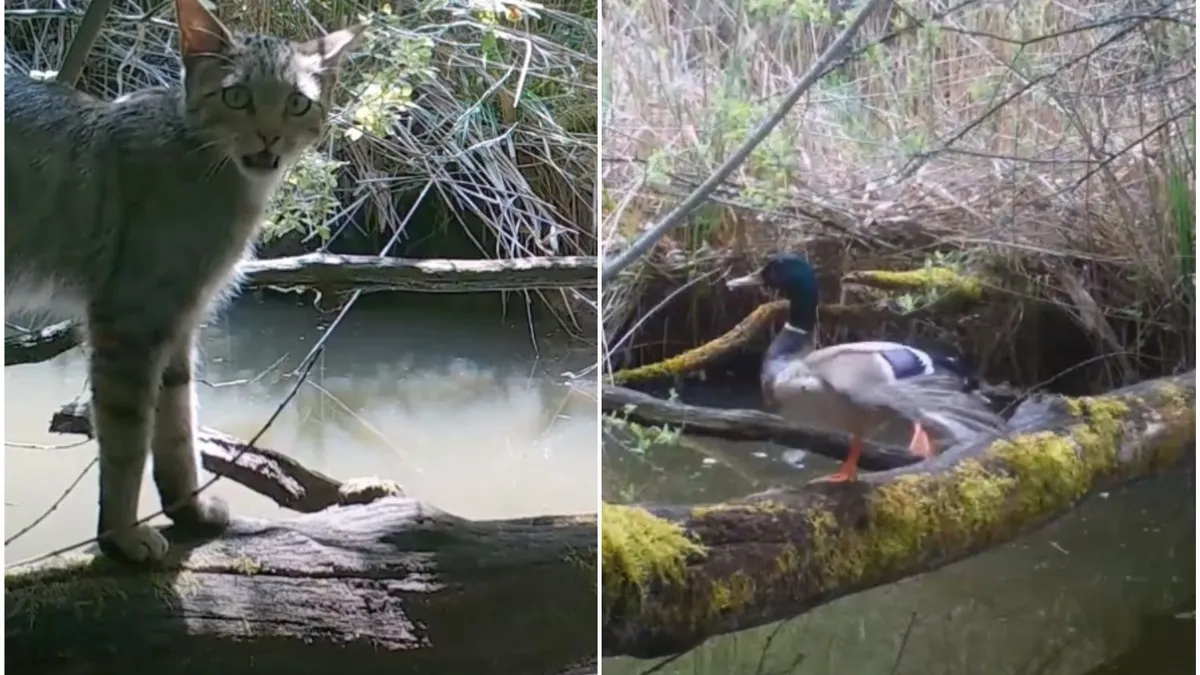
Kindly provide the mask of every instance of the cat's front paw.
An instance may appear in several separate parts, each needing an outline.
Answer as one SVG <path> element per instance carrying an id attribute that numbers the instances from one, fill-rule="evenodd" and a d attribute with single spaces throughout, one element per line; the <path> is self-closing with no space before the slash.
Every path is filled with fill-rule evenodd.
<path id="1" fill-rule="evenodd" d="M 166 514 L 176 525 L 190 533 L 201 534 L 218 534 L 226 529 L 230 521 L 230 512 L 228 506 L 224 500 L 218 497 L 205 495 L 195 495 L 182 506 L 168 510 Z"/>
<path id="2" fill-rule="evenodd" d="M 155 528 L 143 524 L 116 530 L 110 533 L 100 532 L 99 544 L 101 552 L 107 556 L 122 562 L 135 563 L 150 563 L 162 560 L 168 552 L 169 544 L 165 537 Z"/>

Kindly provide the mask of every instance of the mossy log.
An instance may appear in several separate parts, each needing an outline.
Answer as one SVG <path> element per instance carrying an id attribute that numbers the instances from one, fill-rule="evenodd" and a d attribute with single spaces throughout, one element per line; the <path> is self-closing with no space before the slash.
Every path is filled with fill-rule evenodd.
<path id="1" fill-rule="evenodd" d="M 844 275 L 841 280 L 844 285 L 858 285 L 888 291 L 910 293 L 932 293 L 951 297 L 966 302 L 977 302 L 982 299 L 988 284 L 979 277 L 950 267 L 932 265 L 910 270 L 866 270 L 850 272 Z"/>
<path id="2" fill-rule="evenodd" d="M 342 482 L 306 468 L 279 453 L 246 445 L 219 432 L 205 431 L 200 439 L 206 467 L 290 507 L 312 512 L 287 522 L 239 518 L 221 538 L 202 542 L 184 542 L 165 529 L 173 544 L 169 562 L 149 572 L 121 566 L 89 553 L 6 570 L 6 665 L 13 673 L 129 673 L 134 667 L 181 674 L 298 672 L 363 674 L 497 672 L 535 675 L 594 669 L 596 642 L 596 516 L 556 516 L 473 522 L 404 497 L 393 483 L 372 479 Z M 56 430 L 86 434 L 91 429 L 84 409 L 70 406 L 54 417 Z"/>
<path id="3" fill-rule="evenodd" d="M 895 307 L 880 303 L 824 304 L 818 306 L 818 320 L 833 322 L 842 327 L 868 331 L 873 326 L 902 317 L 909 320 L 932 319 L 961 311 L 981 298 L 981 283 L 973 277 L 966 277 L 945 268 L 930 267 L 917 270 L 900 272 L 868 271 L 850 273 L 843 278 L 843 283 L 890 291 L 916 291 L 939 294 L 940 300 L 902 313 Z M 613 372 L 610 380 L 616 385 L 665 377 L 677 377 L 697 370 L 748 345 L 786 317 L 789 304 L 788 300 L 773 300 L 760 305 L 735 326 L 711 341 L 661 361 Z"/>
<path id="4" fill-rule="evenodd" d="M 311 253 L 306 255 L 249 261 L 240 267 L 246 287 L 255 288 L 316 288 L 325 293 L 346 291 L 471 292 L 537 290 L 560 288 L 596 288 L 598 264 L 595 257 L 577 256 L 482 260 L 416 259 Z M 62 322 L 36 332 L 5 338 L 5 366 L 45 361 L 76 346 L 78 339 L 73 322 Z"/>
<path id="5" fill-rule="evenodd" d="M 744 346 L 751 340 L 765 331 L 772 323 L 785 317 L 790 303 L 785 300 L 777 300 L 759 306 L 737 325 L 719 337 L 703 345 L 659 362 L 619 371 L 612 374 L 612 383 L 623 384 L 640 380 L 677 376 L 693 371 Z"/>
<path id="6" fill-rule="evenodd" d="M 865 475 L 859 483 L 781 488 L 732 502 L 704 506 L 606 505 L 602 508 L 603 654 L 656 657 L 685 651 L 710 637 L 793 617 L 840 597 L 944 566 L 1037 529 L 1097 492 L 1195 461 L 1195 372 L 1189 372 L 1086 398 L 1048 397 L 1023 403 L 1002 439 L 961 444 L 930 461 L 895 470 Z"/>

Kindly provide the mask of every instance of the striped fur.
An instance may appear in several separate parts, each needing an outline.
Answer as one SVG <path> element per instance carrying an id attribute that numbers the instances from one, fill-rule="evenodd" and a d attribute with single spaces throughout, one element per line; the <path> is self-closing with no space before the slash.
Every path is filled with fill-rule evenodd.
<path id="1" fill-rule="evenodd" d="M 101 549 L 110 556 L 133 561 L 161 560 L 168 547 L 155 529 L 137 523 L 139 489 L 148 455 L 153 455 L 153 476 L 166 512 L 179 524 L 211 529 L 226 525 L 228 510 L 218 499 L 197 495 L 198 473 L 195 439 L 194 344 L 199 323 L 233 293 L 238 262 L 250 255 L 268 201 L 286 171 L 319 136 L 337 66 L 361 29 L 348 29 L 302 45 L 270 37 L 232 34 L 197 0 L 175 0 L 185 74 L 183 87 L 141 90 L 107 103 L 59 85 L 12 75 L 5 78 L 5 250 L 7 311 L 34 309 L 81 317 L 86 328 L 95 427 L 100 457 L 99 532 Z"/>

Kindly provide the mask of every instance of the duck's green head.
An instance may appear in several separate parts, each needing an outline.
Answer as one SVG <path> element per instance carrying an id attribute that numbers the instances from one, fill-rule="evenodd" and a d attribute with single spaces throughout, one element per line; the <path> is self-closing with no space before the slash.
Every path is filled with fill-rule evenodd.
<path id="1" fill-rule="evenodd" d="M 819 294 L 818 280 L 814 269 L 807 260 L 797 254 L 779 254 L 774 256 L 757 272 L 727 281 L 725 285 L 729 288 L 764 286 L 779 292 L 790 300 L 790 322 L 807 331 L 815 323 Z"/>

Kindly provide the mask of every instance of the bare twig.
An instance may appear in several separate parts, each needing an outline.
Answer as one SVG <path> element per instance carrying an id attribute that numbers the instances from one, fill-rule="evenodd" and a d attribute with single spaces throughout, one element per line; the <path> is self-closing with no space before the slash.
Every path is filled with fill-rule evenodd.
<path id="1" fill-rule="evenodd" d="M 36 9 L 20 8 L 6 8 L 3 15 L 5 20 L 23 20 L 28 21 L 70 19 L 82 19 L 86 17 L 86 13 L 67 8 L 40 8 Z M 157 16 L 161 12 L 153 10 L 140 14 L 111 14 L 106 18 L 110 21 L 120 23 L 149 23 L 165 28 L 174 30 L 178 28 L 175 23 Z M 170 3 L 161 3 L 158 7 L 165 7 Z"/>
<path id="2" fill-rule="evenodd" d="M 72 443 L 59 445 L 36 444 L 11 441 L 5 441 L 4 444 L 7 447 L 11 447 L 20 449 L 42 451 L 51 451 L 77 448 L 90 441 L 86 440 Z"/>
<path id="3" fill-rule="evenodd" d="M 317 359 L 313 358 L 290 390 L 259 430 L 238 453 L 232 460 L 235 464 L 241 455 L 253 448 L 255 444 L 271 427 L 302 386 Z M 47 553 L 20 561 L 5 564 L 6 569 L 40 562 L 78 549 L 96 542 L 109 532 L 105 532 L 93 537 L 51 551 Z M 197 495 L 205 491 L 222 478 L 220 475 L 215 475 L 188 495 L 183 496 L 178 502 L 171 504 L 163 504 L 160 510 L 137 521 L 134 525 L 142 525 L 186 503 Z"/>
<path id="4" fill-rule="evenodd" d="M 910 636 L 917 617 L 917 612 L 912 612 L 906 626 L 892 667 L 890 671 L 890 675 L 894 675 L 897 673 L 909 641 Z"/>
<path id="5" fill-rule="evenodd" d="M 882 0 L 868 0 L 834 42 L 811 65 L 805 74 L 768 118 L 762 122 L 738 149 L 731 155 L 687 198 L 657 224 L 652 227 L 637 240 L 602 268 L 601 283 L 607 283 L 615 278 L 620 272 L 646 253 L 664 236 L 684 221 L 707 197 L 718 186 L 730 176 L 785 117 L 809 88 L 821 78 Z"/>
<path id="6" fill-rule="evenodd" d="M 205 380 L 199 380 L 204 384 L 214 389 L 257 383 L 270 373 L 274 371 L 286 360 L 290 353 L 284 353 L 273 363 L 253 377 L 213 383 Z"/>
<path id="7" fill-rule="evenodd" d="M 36 527 L 54 513 L 62 502 L 70 495 L 83 479 L 98 462 L 98 458 L 93 458 L 51 505 L 39 516 L 30 523 L 5 540 L 6 547 Z"/>
<path id="8" fill-rule="evenodd" d="M 113 0 L 91 0 L 56 77 L 57 81 L 70 87 L 74 87 L 82 71 L 87 58 L 100 32 L 104 22 L 112 7 Z"/>

